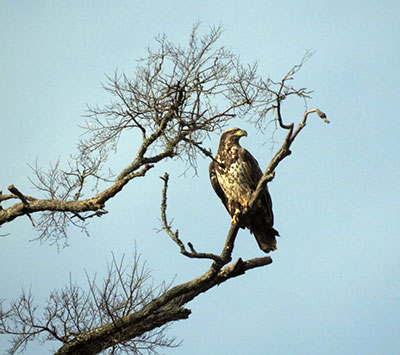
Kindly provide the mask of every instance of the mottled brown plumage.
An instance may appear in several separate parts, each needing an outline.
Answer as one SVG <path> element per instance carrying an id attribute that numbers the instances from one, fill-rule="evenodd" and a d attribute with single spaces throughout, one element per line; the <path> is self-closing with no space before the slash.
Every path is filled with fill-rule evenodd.
<path id="1" fill-rule="evenodd" d="M 267 187 L 265 187 L 255 205 L 250 212 L 238 220 L 237 215 L 247 204 L 259 181 L 262 176 L 262 172 L 257 161 L 247 150 L 240 146 L 239 139 L 243 136 L 247 136 L 247 132 L 238 128 L 230 128 L 221 135 L 218 152 L 214 160 L 209 167 L 209 171 L 211 183 L 216 193 L 221 200 L 234 221 L 238 223 L 241 228 L 248 228 L 255 237 L 261 250 L 267 253 L 276 249 L 276 240 L 275 236 L 280 234 L 273 228 L 273 221 L 272 202 Z"/>

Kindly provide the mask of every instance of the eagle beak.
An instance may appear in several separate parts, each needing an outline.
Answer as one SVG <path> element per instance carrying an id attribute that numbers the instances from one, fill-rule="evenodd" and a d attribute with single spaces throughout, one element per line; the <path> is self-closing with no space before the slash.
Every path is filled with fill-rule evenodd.
<path id="1" fill-rule="evenodd" d="M 244 130 L 240 130 L 238 133 L 238 134 L 240 137 L 245 136 L 247 137 L 247 132 Z"/>

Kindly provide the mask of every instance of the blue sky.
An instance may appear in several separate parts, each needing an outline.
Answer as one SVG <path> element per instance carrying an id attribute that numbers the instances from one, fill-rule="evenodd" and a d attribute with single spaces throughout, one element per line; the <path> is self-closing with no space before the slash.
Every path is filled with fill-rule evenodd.
<path id="1" fill-rule="evenodd" d="M 295 85 L 315 90 L 309 108 L 317 107 L 326 112 L 331 122 L 329 126 L 313 116 L 293 146 L 293 154 L 279 166 L 270 188 L 274 204 L 275 224 L 281 235 L 273 264 L 226 283 L 199 297 L 189 305 L 193 312 L 189 319 L 172 325 L 170 332 L 184 342 L 180 348 L 164 352 L 173 354 L 397 354 L 400 346 L 400 193 L 398 87 L 400 76 L 400 3 L 396 1 L 254 1 L 237 4 L 229 1 L 124 1 L 105 1 L 1 1 L 0 6 L 0 117 L 2 137 L 0 141 L 0 190 L 6 191 L 11 183 L 28 195 L 34 195 L 27 178 L 36 160 L 43 166 L 74 153 L 86 104 L 106 104 L 108 99 L 100 84 L 117 68 L 131 74 L 138 58 L 144 56 L 146 46 L 155 46 L 154 35 L 165 32 L 171 40 L 184 44 L 194 23 L 201 20 L 203 32 L 211 25 L 223 24 L 225 30 L 219 44 L 225 44 L 245 62 L 259 61 L 260 72 L 278 81 L 309 50 L 316 52 L 296 77 Z M 21 287 L 31 288 L 40 304 L 53 289 L 62 287 L 70 277 L 84 285 L 85 273 L 102 275 L 111 256 L 132 255 L 135 244 L 157 281 L 183 282 L 198 275 L 207 268 L 207 262 L 185 259 L 165 235 L 154 230 L 159 227 L 160 176 L 166 169 L 170 172 L 169 213 L 184 240 L 193 242 L 199 250 L 219 251 L 229 226 L 229 217 L 208 182 L 207 160 L 200 158 L 198 177 L 180 176 L 186 167 L 175 163 L 155 169 L 145 179 L 133 184 L 107 206 L 109 214 L 90 223 L 90 239 L 76 230 L 70 229 L 70 246 L 57 252 L 56 247 L 29 241 L 37 236 L 27 218 L 20 218 L 0 230 L 11 235 L 0 239 L 1 298 L 11 299 L 19 294 Z M 263 136 L 244 123 L 234 122 L 248 130 L 249 136 L 241 141 L 265 168 L 272 156 L 269 140 L 271 132 Z M 234 255 L 248 258 L 262 255 L 247 231 L 240 231 Z M 132 157 L 132 143 L 127 135 L 121 142 L 113 166 L 120 167 Z M 289 101 L 282 109 L 288 122 L 301 119 L 303 104 Z M 27 354 L 49 353 L 58 343 L 29 346 Z M 216 150 L 218 137 L 214 135 L 208 145 Z M 7 347 L 6 339 L 0 337 L 0 353 Z"/>

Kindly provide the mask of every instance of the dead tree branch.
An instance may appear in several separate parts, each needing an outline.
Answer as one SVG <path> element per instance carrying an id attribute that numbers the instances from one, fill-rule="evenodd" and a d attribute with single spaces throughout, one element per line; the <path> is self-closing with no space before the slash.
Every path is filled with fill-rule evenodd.
<path id="1" fill-rule="evenodd" d="M 282 145 L 272 159 L 270 163 L 264 172 L 262 177 L 259 182 L 256 189 L 253 194 L 250 200 L 246 209 L 244 209 L 243 214 L 247 213 L 254 205 L 263 190 L 268 182 L 272 181 L 275 176 L 275 170 L 281 161 L 291 154 L 290 148 L 295 139 L 300 132 L 305 126 L 307 121 L 308 115 L 312 113 L 317 113 L 318 115 L 324 122 L 329 124 L 330 122 L 324 113 L 318 109 L 312 109 L 305 112 L 301 121 L 298 125 L 294 131 L 294 122 L 289 125 L 282 125 L 282 128 L 289 130 L 287 134 Z M 279 115 L 280 118 L 280 112 Z"/>

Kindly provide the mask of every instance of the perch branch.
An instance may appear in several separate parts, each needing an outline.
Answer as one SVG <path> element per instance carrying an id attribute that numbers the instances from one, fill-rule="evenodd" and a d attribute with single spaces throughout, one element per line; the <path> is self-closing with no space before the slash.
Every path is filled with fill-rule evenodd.
<path id="1" fill-rule="evenodd" d="M 303 116 L 302 121 L 298 125 L 295 131 L 293 132 L 294 124 L 288 125 L 289 132 L 287 134 L 281 147 L 277 152 L 264 172 L 258 184 L 256 189 L 253 193 L 251 197 L 247 206 L 242 213 L 245 214 L 252 208 L 259 197 L 266 184 L 271 181 L 272 181 L 275 175 L 275 170 L 278 165 L 283 159 L 291 154 L 290 147 L 293 142 L 302 129 L 305 127 L 307 120 L 309 114 L 313 113 L 317 113 L 320 118 L 326 123 L 330 123 L 326 116 L 323 112 L 318 109 L 312 109 L 306 111 Z"/>

